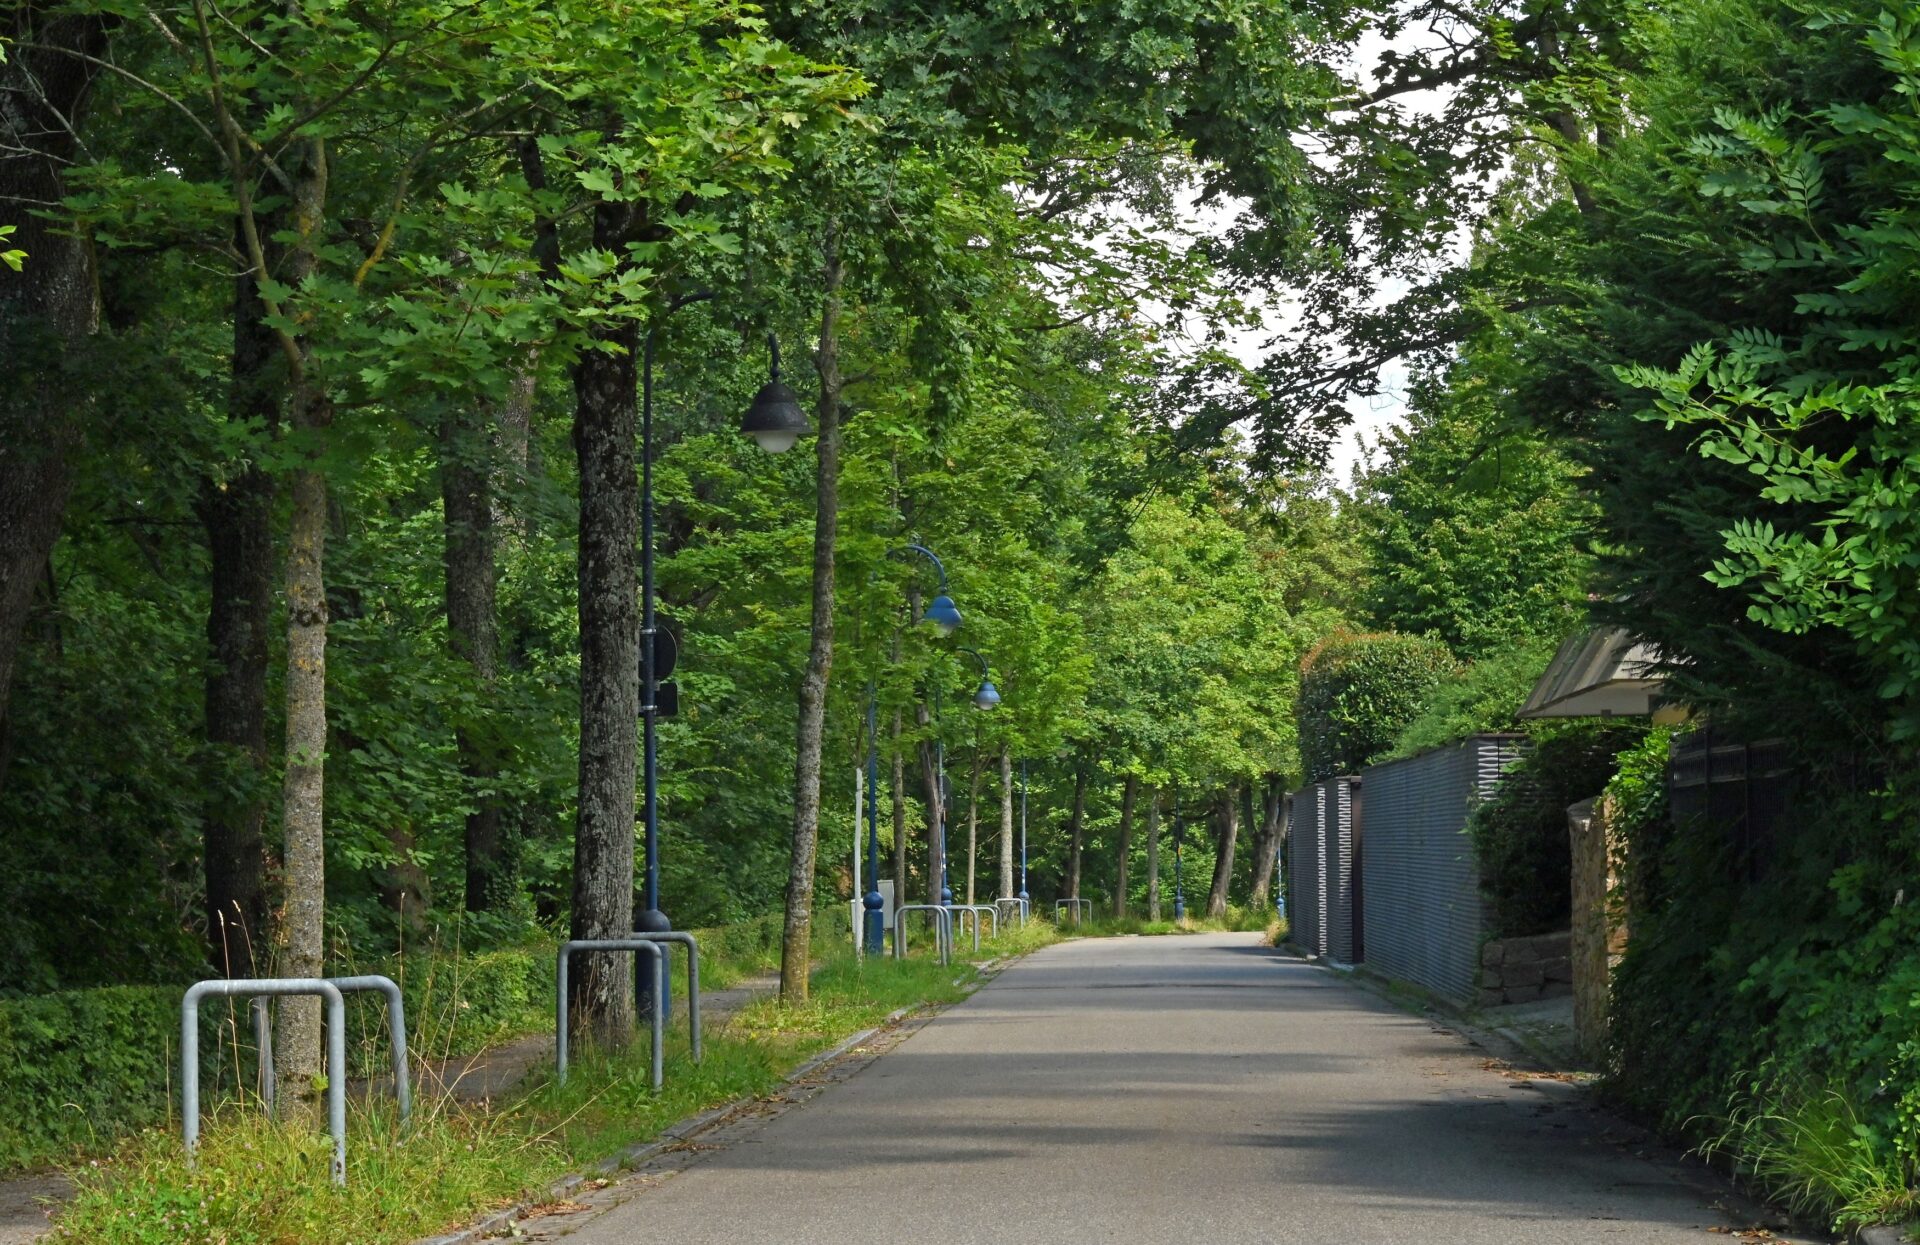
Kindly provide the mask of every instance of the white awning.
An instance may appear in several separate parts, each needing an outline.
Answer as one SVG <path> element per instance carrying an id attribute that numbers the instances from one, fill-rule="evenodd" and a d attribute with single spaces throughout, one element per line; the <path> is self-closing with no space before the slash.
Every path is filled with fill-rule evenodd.
<path id="1" fill-rule="evenodd" d="M 1521 719 L 1604 716 L 1651 716 L 1665 683 L 1657 674 L 1658 656 L 1654 649 L 1623 630 L 1608 628 L 1575 635 L 1563 643 L 1518 715 Z"/>

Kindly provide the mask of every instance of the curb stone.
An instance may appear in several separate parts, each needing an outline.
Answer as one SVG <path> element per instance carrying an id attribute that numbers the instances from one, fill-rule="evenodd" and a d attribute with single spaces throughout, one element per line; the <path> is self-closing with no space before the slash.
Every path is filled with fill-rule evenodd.
<path id="1" fill-rule="evenodd" d="M 1915 1233 L 1920 1224 L 1910 1224 L 1903 1227 L 1891 1226 L 1876 1226 L 1857 1230 L 1852 1239 L 1854 1245 L 1906 1245 L 1916 1239 Z"/>
<path id="2" fill-rule="evenodd" d="M 586 1182 L 637 1166 L 660 1153 L 703 1132 L 758 1097 L 749 1095 L 716 1106 L 672 1125 L 652 1141 L 635 1144 L 593 1164 L 588 1173 L 578 1173 L 566 1176 L 549 1187 L 544 1197 L 529 1199 L 492 1213 L 455 1232 L 419 1240 L 414 1245 L 469 1245 L 513 1228 L 519 1219 L 540 1205 L 562 1200 Z M 808 1059 L 783 1080 L 783 1087 L 797 1084 L 828 1063 L 838 1059 L 916 1011 L 915 1006 L 896 1010 L 877 1025 L 854 1034 L 827 1050 Z"/>

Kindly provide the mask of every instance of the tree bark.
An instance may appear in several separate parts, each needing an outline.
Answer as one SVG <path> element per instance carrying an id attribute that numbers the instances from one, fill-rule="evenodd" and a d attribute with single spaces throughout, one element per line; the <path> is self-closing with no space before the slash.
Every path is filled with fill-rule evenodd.
<path id="1" fill-rule="evenodd" d="M 938 903 L 948 874 L 944 840 L 945 817 L 946 811 L 940 788 L 940 774 L 938 744 L 928 740 L 919 746 L 919 756 L 926 811 L 926 827 L 928 874 L 926 903 Z M 932 720 L 928 707 L 923 703 L 916 708 L 917 724 L 924 729 Z"/>
<path id="2" fill-rule="evenodd" d="M 578 605 L 581 650 L 579 788 L 570 934 L 573 939 L 619 938 L 631 934 L 633 913 L 640 642 L 637 594 L 639 517 L 636 393 L 640 330 L 631 320 L 594 330 L 594 339 L 612 348 L 585 350 L 573 369 L 575 412 L 572 434 L 579 474 Z M 632 955 L 586 954 L 576 958 L 568 1003 L 576 1031 L 610 1045 L 625 1041 L 633 1026 Z M 595 245 L 617 253 L 641 235 L 630 206 L 603 202 L 595 209 Z"/>
<path id="3" fill-rule="evenodd" d="M 107 20 L 92 16 L 48 16 L 39 3 L 19 3 L 0 26 L 0 36 L 29 46 L 9 46 L 0 65 L 0 220 L 18 227 L 4 247 L 28 253 L 21 273 L 0 269 L 0 739 L 4 739 L 11 680 L 37 585 L 45 574 L 71 489 L 69 458 L 80 438 L 85 385 L 77 383 L 75 353 L 96 330 L 99 314 L 91 248 L 85 238 L 66 232 L 61 220 L 39 218 L 32 209 L 64 199 L 63 169 L 80 156 L 72 128 L 83 122 L 98 67 L 81 57 L 103 57 L 107 41 Z"/>
<path id="4" fill-rule="evenodd" d="M 1080 898 L 1085 802 L 1087 782 L 1085 767 L 1076 766 L 1074 792 L 1069 824 L 1069 848 L 1066 875 L 1066 897 L 1076 899 Z"/>
<path id="5" fill-rule="evenodd" d="M 1262 827 L 1255 843 L 1253 865 L 1251 905 L 1257 909 L 1270 907 L 1271 881 L 1284 831 L 1285 809 L 1286 805 L 1283 779 L 1275 774 L 1269 777 L 1264 795 Z"/>
<path id="6" fill-rule="evenodd" d="M 1215 814 L 1219 824 L 1215 868 L 1206 913 L 1209 918 L 1216 919 L 1226 915 L 1236 846 L 1240 823 L 1240 812 L 1236 791 L 1230 787 L 1222 796 Z"/>
<path id="7" fill-rule="evenodd" d="M 903 727 L 903 714 L 897 707 L 893 712 L 891 726 L 891 806 L 893 833 L 893 876 L 895 884 L 893 902 L 895 909 L 908 902 L 908 838 L 906 822 L 905 775 L 905 757 L 901 747 L 901 738 Z"/>
<path id="8" fill-rule="evenodd" d="M 288 622 L 285 704 L 285 765 L 282 823 L 284 886 L 281 977 L 323 976 L 325 903 L 324 766 L 328 732 L 326 689 L 327 601 L 323 568 L 328 525 L 328 484 L 318 464 L 309 459 L 293 473 L 286 578 Z M 301 139 L 287 162 L 293 169 L 294 186 L 289 205 L 296 237 L 280 278 L 295 289 L 317 270 L 317 251 L 328 196 L 328 154 L 324 138 Z M 313 1086 L 320 1073 L 320 1000 L 293 996 L 281 1001 L 275 1044 L 276 1078 L 308 1105 L 318 1097 Z M 295 432 L 320 441 L 332 422 L 329 398 L 311 372 L 311 349 L 301 340 L 290 390 L 290 423 Z"/>
<path id="9" fill-rule="evenodd" d="M 842 272 L 837 226 L 829 223 L 824 243 L 823 292 L 819 343 L 814 358 L 819 381 L 817 491 L 812 578 L 812 613 L 809 658 L 799 695 L 794 815 L 781 967 L 781 999 L 788 1004 L 805 1003 L 809 994 L 811 912 L 820 805 L 820 773 L 834 637 L 833 624 L 841 388 L 838 334 Z"/>
<path id="10" fill-rule="evenodd" d="M 1001 795 L 1001 823 L 999 851 L 999 898 L 1011 898 L 1017 896 L 1018 892 L 1014 877 L 1014 793 L 1013 770 L 1010 745 L 1002 744 L 999 760 Z"/>
<path id="11" fill-rule="evenodd" d="M 492 429 L 470 409 L 456 405 L 443 417 L 440 440 L 443 523 L 444 600 L 450 648 L 471 668 L 475 693 L 472 710 L 457 716 L 455 738 L 459 763 L 472 805 L 465 823 L 465 908 L 473 912 L 490 910 L 507 897 L 509 886 L 503 812 L 495 790 L 500 770 L 498 733 L 490 728 L 489 709 L 497 679 L 497 572 L 493 493 L 488 448 Z"/>
<path id="12" fill-rule="evenodd" d="M 210 661 L 205 680 L 205 732 L 211 771 L 203 825 L 206 921 L 211 963 L 226 976 L 255 977 L 257 953 L 266 951 L 268 931 L 265 820 L 268 809 L 267 683 L 274 566 L 272 477 L 250 464 L 232 480 L 203 480 L 197 510 L 208 539 L 210 592 L 207 625 Z M 276 336 L 266 324 L 256 278 L 250 271 L 235 280 L 232 373 L 228 419 L 270 432 L 281 422 L 280 399 L 286 380 Z"/>
<path id="13" fill-rule="evenodd" d="M 970 778 L 968 817 L 967 871 L 965 893 L 965 904 L 974 905 L 976 898 L 979 799 L 983 765 L 977 746 L 973 755 Z"/>
<path id="14" fill-rule="evenodd" d="M 1161 910 L 1159 847 L 1160 834 L 1159 825 L 1159 793 L 1157 789 L 1149 789 L 1144 829 L 1146 838 L 1147 903 L 1149 921 L 1159 921 L 1162 915 Z"/>
<path id="15" fill-rule="evenodd" d="M 1115 876 L 1114 913 L 1117 919 L 1126 918 L 1129 880 L 1132 823 L 1138 778 L 1128 774 L 1124 783 L 1118 837 L 1118 845 Z"/>

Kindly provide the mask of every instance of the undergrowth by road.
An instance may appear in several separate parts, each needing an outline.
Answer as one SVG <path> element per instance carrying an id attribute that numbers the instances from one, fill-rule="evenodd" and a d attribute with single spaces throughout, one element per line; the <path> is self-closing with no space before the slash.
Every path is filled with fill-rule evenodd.
<path id="1" fill-rule="evenodd" d="M 965 961 L 946 968 L 929 958 L 856 960 L 844 945 L 830 948 L 812 978 L 810 1003 L 787 1008 L 772 998 L 757 1000 L 707 1036 L 704 1062 L 693 1064 L 682 1033 L 669 1039 L 665 1088 L 656 1094 L 648 1084 L 645 1042 L 621 1051 L 582 1051 L 564 1087 L 553 1083 L 550 1068 L 534 1073 L 512 1096 L 496 1104 L 462 1104 L 449 1095 L 424 1095 L 404 1130 L 385 1100 L 356 1103 L 349 1114 L 348 1184 L 336 1189 L 326 1179 L 332 1143 L 321 1133 L 300 1125 L 275 1125 L 246 1103 L 230 1102 L 208 1117 L 197 1165 L 187 1166 L 176 1126 L 137 1133 L 107 1156 L 74 1167 L 78 1193 L 57 1221 L 54 1242 L 76 1245 L 403 1245 L 534 1194 L 564 1174 L 656 1136 L 673 1122 L 727 1101 L 770 1093 L 806 1058 L 902 1009 L 951 1003 L 965 996 L 980 975 Z M 981 960 L 1021 955 L 1059 938 L 1049 923 L 1037 921 L 983 944 Z"/>

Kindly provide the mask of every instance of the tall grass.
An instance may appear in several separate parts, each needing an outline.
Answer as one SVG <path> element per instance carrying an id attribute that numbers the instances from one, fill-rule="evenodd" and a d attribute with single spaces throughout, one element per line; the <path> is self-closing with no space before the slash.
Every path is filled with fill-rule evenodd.
<path id="1" fill-rule="evenodd" d="M 1724 1117 L 1693 1122 L 1710 1126 L 1711 1136 L 1699 1149 L 1707 1157 L 1721 1159 L 1799 1217 L 1819 1217 L 1841 1234 L 1864 1226 L 1908 1221 L 1920 1214 L 1920 1173 L 1911 1157 L 1900 1155 L 1868 1126 L 1853 1099 L 1838 1089 L 1817 1087 L 1799 1077 L 1744 1077 Z"/>

